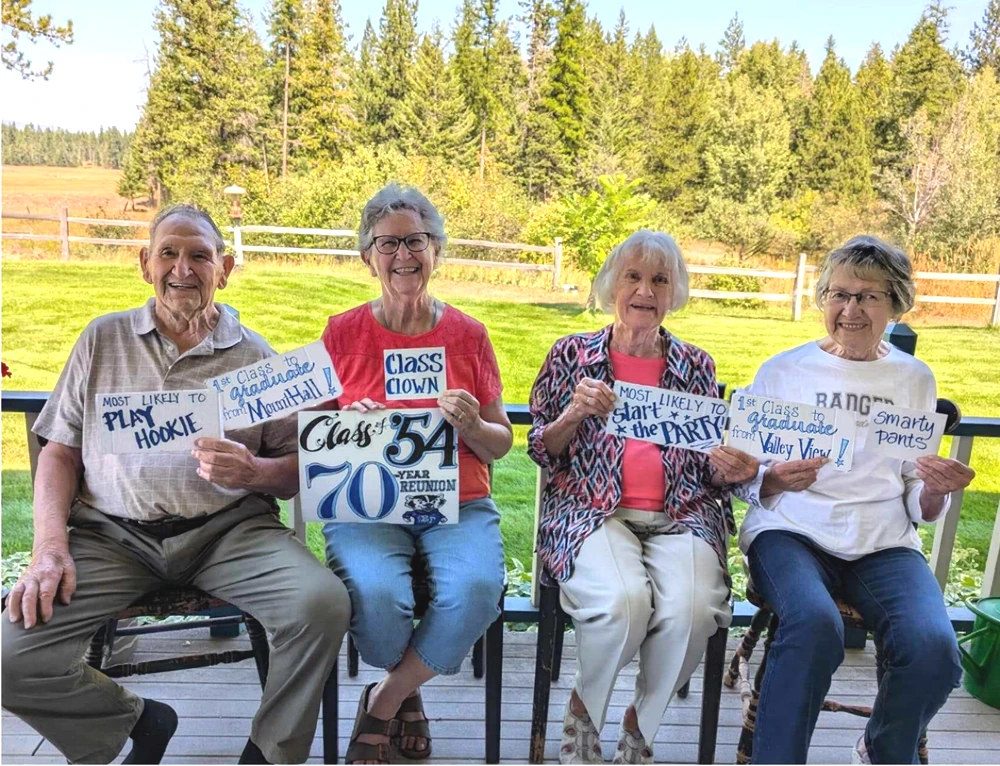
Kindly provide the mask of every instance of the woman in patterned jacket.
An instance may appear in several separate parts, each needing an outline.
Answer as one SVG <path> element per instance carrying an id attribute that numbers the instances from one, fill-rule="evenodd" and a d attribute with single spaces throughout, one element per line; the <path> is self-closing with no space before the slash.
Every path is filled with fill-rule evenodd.
<path id="1" fill-rule="evenodd" d="M 539 554 L 548 572 L 560 582 L 562 608 L 573 618 L 577 638 L 579 670 L 565 716 L 560 763 L 601 763 L 600 734 L 617 673 L 640 653 L 634 700 L 623 716 L 614 763 L 653 763 L 652 743 L 667 704 L 697 666 L 711 634 L 731 622 L 726 552 L 734 526 L 727 486 L 753 478 L 759 469 L 757 459 L 729 447 L 716 447 L 709 454 L 606 434 L 606 419 L 614 408 L 613 382 L 617 380 L 712 397 L 718 395 L 714 363 L 707 353 L 674 337 L 660 326 L 666 314 L 683 306 L 688 296 L 687 273 L 679 248 L 668 234 L 642 230 L 629 237 L 610 254 L 593 283 L 601 307 L 614 315 L 614 322 L 600 331 L 563 337 L 554 344 L 535 382 L 530 403 L 534 423 L 529 435 L 529 455 L 551 474 L 543 496 L 538 543 Z"/>

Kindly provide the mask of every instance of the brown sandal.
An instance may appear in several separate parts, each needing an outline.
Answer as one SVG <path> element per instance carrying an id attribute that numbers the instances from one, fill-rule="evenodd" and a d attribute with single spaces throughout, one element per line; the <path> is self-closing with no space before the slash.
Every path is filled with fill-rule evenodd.
<path id="1" fill-rule="evenodd" d="M 429 726 L 419 689 L 415 694 L 405 699 L 397 712 L 395 719 L 398 723 L 397 740 L 399 754 L 410 760 L 425 760 L 431 755 L 431 738 Z M 423 738 L 426 742 L 425 749 L 406 748 L 402 747 L 402 740 L 407 737 L 416 737 Z M 420 720 L 404 720 L 399 716 L 405 713 L 419 713 L 425 717 Z"/>
<path id="2" fill-rule="evenodd" d="M 374 761 L 381 764 L 390 764 L 392 755 L 392 744 L 399 731 L 399 723 L 397 719 L 384 720 L 367 714 L 370 694 L 376 683 L 371 683 L 364 688 L 360 697 L 355 721 L 344 762 L 350 764 L 361 761 Z M 369 743 L 357 742 L 357 738 L 362 734 L 381 735 L 389 737 L 390 743 Z"/>

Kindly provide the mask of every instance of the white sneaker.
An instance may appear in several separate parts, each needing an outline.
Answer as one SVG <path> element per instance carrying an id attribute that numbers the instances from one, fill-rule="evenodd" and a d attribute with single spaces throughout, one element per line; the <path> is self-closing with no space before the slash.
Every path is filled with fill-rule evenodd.
<path id="1" fill-rule="evenodd" d="M 588 713 L 578 718 L 572 711 L 571 700 L 567 700 L 559 757 L 560 764 L 572 764 L 603 763 L 599 733 Z"/>
<path id="2" fill-rule="evenodd" d="M 650 764 L 654 762 L 652 749 L 647 746 L 644 738 L 641 733 L 637 737 L 626 730 L 622 724 L 619 733 L 619 737 L 615 754 L 612 760 L 612 764 Z"/>
<path id="3" fill-rule="evenodd" d="M 851 764 L 871 764 L 871 761 L 868 755 L 863 734 L 862 734 L 852 751 Z"/>

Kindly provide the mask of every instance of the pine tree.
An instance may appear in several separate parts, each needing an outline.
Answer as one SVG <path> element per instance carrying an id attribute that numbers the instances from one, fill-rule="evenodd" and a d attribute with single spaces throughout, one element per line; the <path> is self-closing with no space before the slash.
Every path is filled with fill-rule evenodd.
<path id="1" fill-rule="evenodd" d="M 726 29 L 723 37 L 719 42 L 720 49 L 716 55 L 716 59 L 723 75 L 727 74 L 738 66 L 739 60 L 746 47 L 743 24 L 737 12 L 730 21 Z"/>
<path id="2" fill-rule="evenodd" d="M 385 108 L 386 92 L 376 69 L 376 61 L 378 54 L 378 41 L 376 33 L 369 19 L 366 23 L 359 50 L 359 57 L 353 69 L 351 77 L 351 102 L 356 121 L 355 140 L 360 145 L 373 144 L 381 128 L 380 124 Z"/>
<path id="3" fill-rule="evenodd" d="M 399 136 L 397 113 L 408 92 L 408 75 L 415 59 L 417 39 L 416 26 L 416 0 L 387 0 L 380 23 L 375 69 L 381 92 L 375 122 L 368 125 L 376 143 L 396 143 Z"/>
<path id="4" fill-rule="evenodd" d="M 289 114 L 289 105 L 292 87 L 292 76 L 293 62 L 298 65 L 298 53 L 302 32 L 303 0 L 273 0 L 268 19 L 271 44 L 269 64 L 272 72 L 272 102 L 281 116 L 281 177 L 283 181 L 287 176 L 289 149 L 289 137 L 290 119 L 292 134 L 296 131 L 294 116 Z"/>
<path id="5" fill-rule="evenodd" d="M 996 72 L 1000 71 L 1000 0 L 990 0 L 982 19 L 982 24 L 975 23 L 970 35 L 970 45 L 964 55 L 965 61 L 973 72 L 978 72 L 988 65 Z"/>
<path id="6" fill-rule="evenodd" d="M 880 167 L 890 163 L 892 157 L 900 151 L 899 126 L 893 101 L 893 75 L 891 67 L 878 44 L 873 43 L 855 76 L 855 84 L 866 130 L 868 143 L 874 166 Z"/>
<path id="7" fill-rule="evenodd" d="M 834 194 L 837 198 L 856 199 L 870 195 L 872 169 L 862 108 L 852 83 L 849 69 L 843 61 L 836 56 L 834 40 L 830 36 L 826 48 L 826 56 L 820 68 L 806 112 L 800 148 L 801 168 L 801 182 L 813 190 Z"/>
<path id="8" fill-rule="evenodd" d="M 927 8 L 903 45 L 893 57 L 893 67 L 895 79 L 894 98 L 897 117 L 903 120 L 910 118 L 921 108 L 925 108 L 932 123 L 937 122 L 957 99 L 961 91 L 962 74 L 961 65 L 945 46 L 947 35 L 947 10 L 935 3 Z"/>
<path id="9" fill-rule="evenodd" d="M 25 38 L 33 44 L 40 40 L 46 40 L 58 47 L 62 43 L 71 44 L 73 40 L 73 23 L 69 19 L 65 26 L 53 25 L 51 14 L 35 17 L 32 13 L 30 7 L 32 0 L 2 0 L 2 25 L 4 29 L 4 42 L 0 51 L 0 60 L 5 69 L 16 72 L 22 79 L 31 80 L 38 78 L 47 80 L 53 69 L 53 62 L 49 61 L 45 67 L 37 70 L 33 69 L 32 62 L 18 46 L 23 46 L 21 38 Z"/>
<path id="10" fill-rule="evenodd" d="M 571 166 L 575 164 L 585 148 L 586 132 L 586 122 L 591 106 L 588 93 L 588 84 L 583 65 L 584 56 L 583 39 L 585 31 L 586 17 L 582 0 L 559 0 L 559 13 L 556 24 L 556 35 L 547 91 L 543 100 L 543 108 L 553 116 L 558 133 L 561 150 Z"/>
<path id="11" fill-rule="evenodd" d="M 135 198 L 143 194 L 148 194 L 148 185 L 138 158 L 130 154 L 126 156 L 117 188 L 118 195 L 129 200 L 132 210 L 135 211 Z"/>

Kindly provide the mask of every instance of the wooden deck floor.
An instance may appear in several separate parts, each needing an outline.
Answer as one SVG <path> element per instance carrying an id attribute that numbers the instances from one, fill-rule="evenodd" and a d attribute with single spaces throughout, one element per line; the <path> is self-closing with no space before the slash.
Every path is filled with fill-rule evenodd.
<path id="1" fill-rule="evenodd" d="M 172 704 L 180 716 L 180 725 L 166 753 L 164 763 L 235 763 L 249 733 L 251 720 L 261 696 L 252 660 L 239 664 L 135 678 L 125 682 L 136 693 Z M 424 698 L 434 737 L 434 762 L 484 762 L 484 682 L 475 680 L 468 666 L 457 676 L 435 679 L 427 685 Z M 959 688 L 929 727 L 931 763 L 995 763 L 1000 752 L 1000 711 L 987 706 Z M 535 647 L 535 633 L 506 633 L 504 647 L 503 714 L 501 757 L 504 762 L 525 762 L 528 754 Z M 695 763 L 701 695 L 701 669 L 692 680 L 690 697 L 672 702 L 655 740 L 656 762 Z M 846 714 L 822 713 L 812 743 L 809 762 L 849 764 L 851 752 L 865 721 Z M 5 711 L 2 720 L 2 763 L 66 763 L 53 746 Z M 834 680 L 830 696 L 845 703 L 870 704 L 875 692 L 873 649 L 850 651 Z M 176 653 L 182 643 L 189 652 L 211 646 L 212 650 L 247 645 L 246 639 L 212 640 L 205 630 L 143 636 L 136 660 Z M 572 633 L 566 635 L 563 674 L 552 690 L 546 761 L 557 762 L 559 729 L 575 666 L 575 649 Z M 343 656 L 340 663 L 340 754 L 345 752 L 361 686 L 378 678 L 380 672 L 362 665 L 358 678 L 348 678 Z M 741 723 L 740 698 L 734 690 L 724 689 L 716 758 L 717 763 L 733 763 Z M 620 717 L 631 699 L 636 663 L 623 670 L 614 694 L 603 735 L 604 751 L 610 761 Z M 318 733 L 309 762 L 322 763 L 322 741 Z"/>

